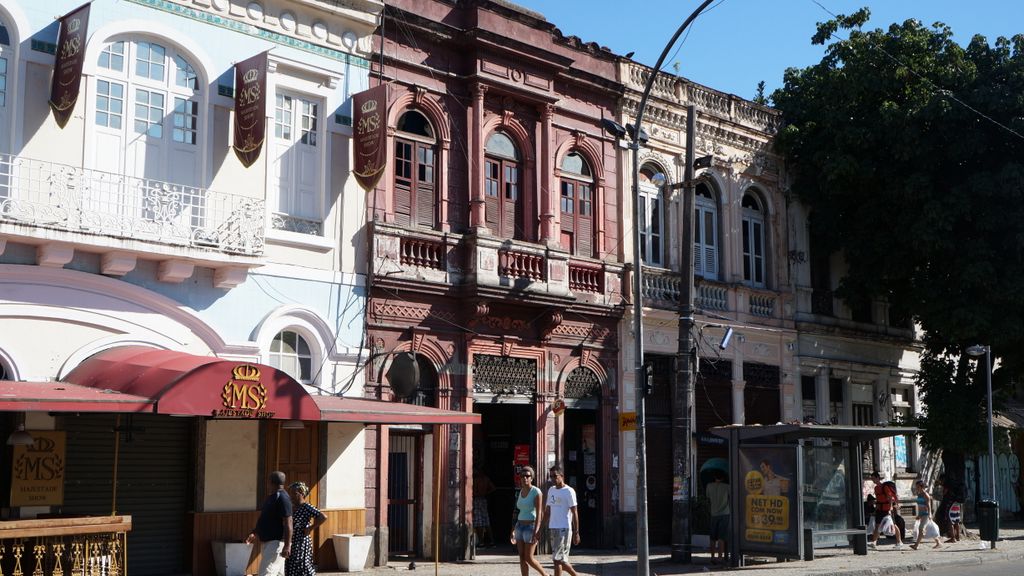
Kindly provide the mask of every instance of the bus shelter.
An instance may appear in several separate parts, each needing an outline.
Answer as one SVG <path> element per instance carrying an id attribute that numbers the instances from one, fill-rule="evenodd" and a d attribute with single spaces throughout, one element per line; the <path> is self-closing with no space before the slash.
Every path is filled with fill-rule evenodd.
<path id="1" fill-rule="evenodd" d="M 855 554 L 867 555 L 867 547 L 862 488 L 863 444 L 884 437 L 918 434 L 919 430 L 911 427 L 780 424 L 767 426 L 732 426 L 712 428 L 711 433 L 729 440 L 729 470 L 732 518 L 728 543 L 731 567 L 744 565 L 744 556 L 773 556 L 779 558 L 812 560 L 815 548 L 853 544 Z"/>

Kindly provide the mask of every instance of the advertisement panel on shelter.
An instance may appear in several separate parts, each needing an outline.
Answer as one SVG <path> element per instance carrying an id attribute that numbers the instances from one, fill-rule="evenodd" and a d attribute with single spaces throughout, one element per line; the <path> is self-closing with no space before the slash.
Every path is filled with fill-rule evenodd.
<path id="1" fill-rule="evenodd" d="M 17 445 L 13 447 L 10 506 L 59 506 L 64 504 L 64 482 L 66 433 L 62 431 L 40 431 L 34 430 L 30 432 L 34 442 L 28 445 Z"/>
<path id="2" fill-rule="evenodd" d="M 800 528 L 798 520 L 800 473 L 799 456 L 797 446 L 740 446 L 739 451 L 739 477 L 742 482 L 739 520 L 741 524 L 740 535 L 740 547 L 743 552 L 763 552 L 783 556 L 800 554 Z"/>

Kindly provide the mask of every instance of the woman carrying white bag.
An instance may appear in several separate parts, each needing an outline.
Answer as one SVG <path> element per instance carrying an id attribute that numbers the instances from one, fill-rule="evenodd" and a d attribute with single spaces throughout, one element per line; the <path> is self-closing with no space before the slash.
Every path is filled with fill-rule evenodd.
<path id="1" fill-rule="evenodd" d="M 934 539 L 935 543 L 934 548 L 938 549 L 942 547 L 940 539 L 940 531 L 938 526 L 931 518 L 931 508 L 933 500 L 931 496 L 925 489 L 925 482 L 922 480 L 916 480 L 914 487 L 914 491 L 916 495 L 917 511 L 917 516 L 916 541 L 910 548 L 917 550 L 923 538 Z"/>

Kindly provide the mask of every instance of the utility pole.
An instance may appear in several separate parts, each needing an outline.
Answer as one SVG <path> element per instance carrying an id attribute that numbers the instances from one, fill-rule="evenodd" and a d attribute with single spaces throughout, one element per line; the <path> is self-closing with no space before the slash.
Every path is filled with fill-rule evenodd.
<path id="1" fill-rule="evenodd" d="M 696 107 L 690 104 L 687 108 L 687 124 L 683 195 L 682 231 L 680 245 L 680 288 L 678 304 L 678 348 L 675 361 L 676 377 L 672 400 L 672 425 L 673 478 L 671 554 L 673 561 L 688 563 L 692 562 L 692 546 L 691 501 L 694 489 L 691 474 L 693 460 L 692 447 L 692 418 L 694 397 L 692 366 L 692 328 L 694 324 L 693 290 L 694 286 L 694 225 L 694 182 Z"/>

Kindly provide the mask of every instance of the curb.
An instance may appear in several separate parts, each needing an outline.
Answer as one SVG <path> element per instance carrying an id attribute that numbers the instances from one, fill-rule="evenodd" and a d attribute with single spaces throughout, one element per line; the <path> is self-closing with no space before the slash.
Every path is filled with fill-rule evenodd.
<path id="1" fill-rule="evenodd" d="M 989 555 L 980 555 L 959 559 L 955 559 L 944 561 L 934 561 L 874 568 L 818 572 L 811 572 L 806 576 L 889 576 L 914 572 L 921 572 L 936 568 L 978 565 L 991 563 L 1016 561 L 1024 559 L 1024 552 L 1002 553 L 997 553 Z"/>

